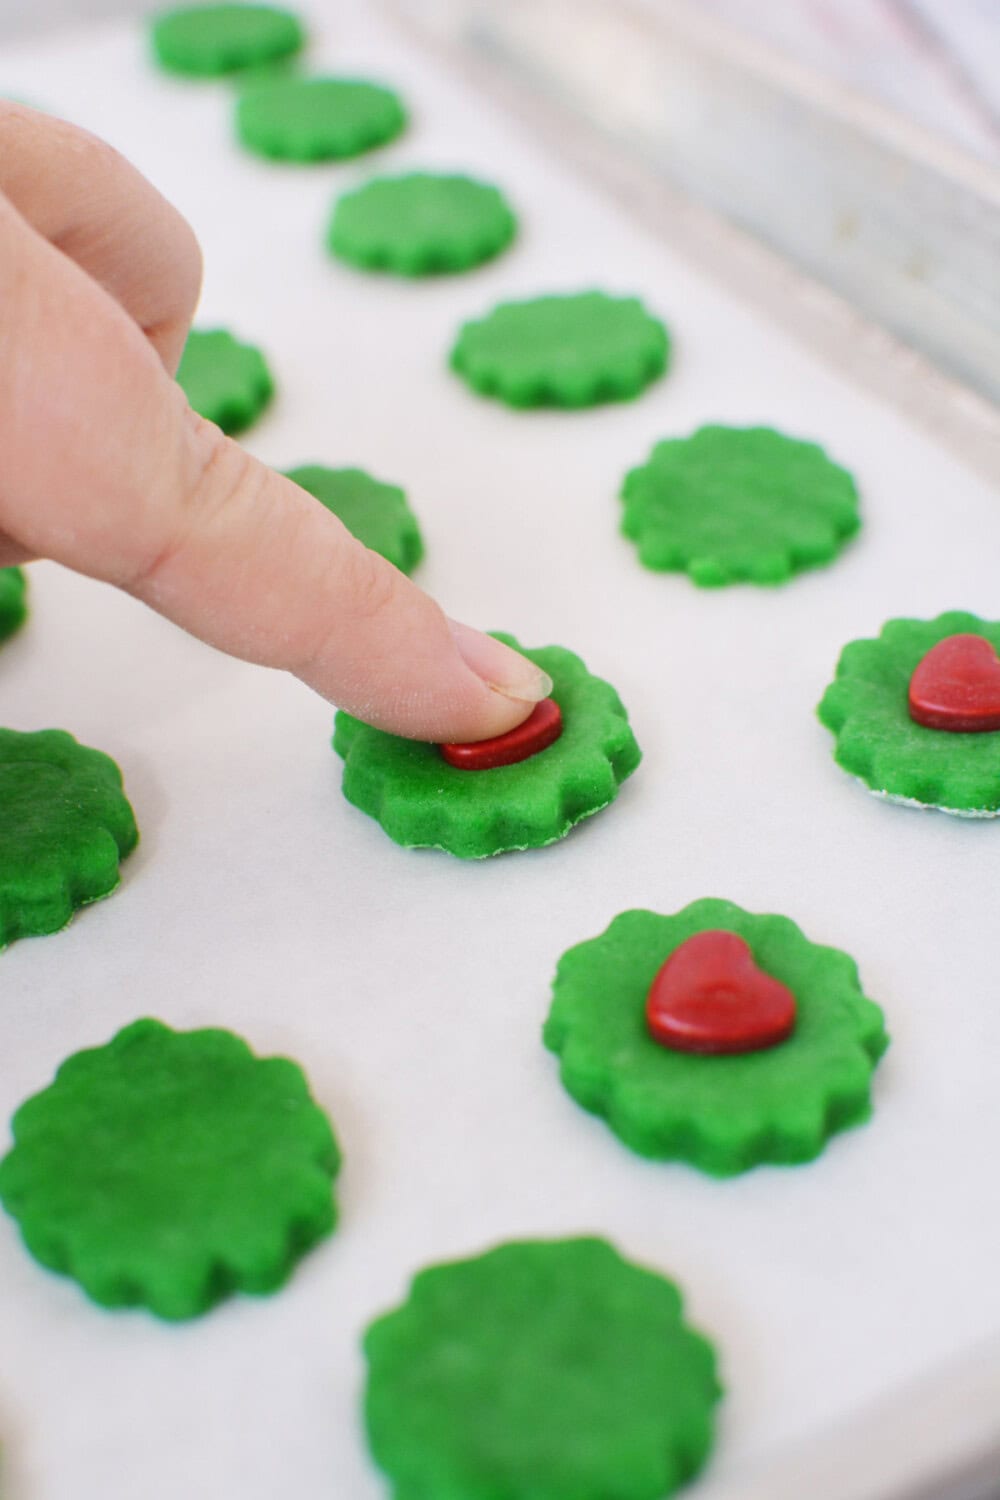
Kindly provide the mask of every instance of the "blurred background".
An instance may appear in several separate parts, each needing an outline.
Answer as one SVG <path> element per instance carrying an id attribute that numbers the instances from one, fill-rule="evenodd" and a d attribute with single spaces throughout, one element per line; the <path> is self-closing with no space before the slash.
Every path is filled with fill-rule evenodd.
<path id="1" fill-rule="evenodd" d="M 819 72 L 884 102 L 987 160 L 1000 161 L 1000 7 L 995 0 L 769 0 L 700 0 L 698 11 L 772 45 Z M 153 11 L 162 7 L 159 0 L 4 0 L 0 8 L 0 34 L 5 38 L 28 35 L 55 25 Z M 649 10 L 663 9 L 662 0 L 642 0 Z M 331 14 L 336 14 L 338 0 L 327 0 Z M 435 9 L 434 0 L 426 0 L 426 10 Z"/>
<path id="2" fill-rule="evenodd" d="M 1000 482 L 1000 4 L 993 0 L 612 0 L 365 0 L 417 48 L 428 46 L 474 86 L 501 98 L 578 172 L 602 181 L 670 242 L 867 387 L 901 407 L 987 476 Z M 162 0 L 0 0 L 0 41 L 33 45 L 43 34 L 156 10 Z M 316 0 L 308 7 L 318 31 L 344 24 L 349 0 Z"/>
<path id="3" fill-rule="evenodd" d="M 774 46 L 823 74 L 885 103 L 987 160 L 1000 161 L 1000 7 L 995 0 L 781 0 L 767 5 L 754 0 L 702 0 L 701 9 Z"/>

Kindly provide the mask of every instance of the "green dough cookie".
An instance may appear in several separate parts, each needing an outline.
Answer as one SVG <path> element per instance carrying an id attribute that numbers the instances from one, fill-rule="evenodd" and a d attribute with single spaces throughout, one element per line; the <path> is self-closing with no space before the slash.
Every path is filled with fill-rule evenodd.
<path id="1" fill-rule="evenodd" d="M 192 330 L 188 337 L 176 377 L 194 411 L 230 434 L 241 432 L 250 426 L 266 407 L 274 393 L 274 384 L 263 354 L 254 346 L 237 341 L 228 331 L 220 330 Z"/>
<path id="2" fill-rule="evenodd" d="M 860 526 L 857 489 L 850 473 L 832 462 L 818 445 L 787 437 L 769 428 L 705 426 L 687 438 L 665 440 L 654 447 L 648 463 L 627 473 L 623 486 L 623 533 L 637 543 L 640 561 L 652 570 L 684 572 L 698 585 L 712 587 L 741 582 L 767 585 L 783 583 L 797 572 L 829 563 Z"/>
<path id="3" fill-rule="evenodd" d="M 163 69 L 188 76 L 213 77 L 286 59 L 300 51 L 306 41 L 303 29 L 296 16 L 284 10 L 265 5 L 239 4 L 217 4 L 179 8 L 165 12 L 154 19 L 151 34 L 154 55 Z"/>
<path id="4" fill-rule="evenodd" d="M 333 747 L 344 759 L 343 791 L 346 799 L 377 820 L 394 841 L 406 847 L 434 846 L 463 858 L 480 858 L 507 851 L 547 845 L 565 836 L 575 824 L 610 804 L 640 762 L 640 752 L 617 694 L 607 682 L 589 674 L 580 658 L 557 646 L 525 651 L 512 636 L 497 633 L 497 638 L 519 651 L 550 675 L 554 684 L 552 696 L 562 711 L 563 732 L 552 746 L 518 763 L 473 772 L 446 764 L 435 745 L 400 738 L 371 727 L 341 711 L 336 717 Z"/>
<path id="5" fill-rule="evenodd" d="M 389 142 L 400 134 L 408 121 L 401 99 L 389 89 L 368 81 L 342 78 L 313 77 L 275 80 L 250 89 L 238 100 L 236 122 L 238 138 L 247 148 L 270 159 L 310 162 L 349 158 Z"/>
<path id="6" fill-rule="evenodd" d="M 612 297 L 598 290 L 574 295 L 545 296 L 533 300 L 501 304 L 481 320 L 465 323 L 451 352 L 451 365 L 475 391 L 519 408 L 548 406 L 577 408 L 634 397 L 666 370 L 671 345 L 664 325 L 648 313 L 637 298 Z"/>
<path id="7" fill-rule="evenodd" d="M 21 627 L 27 617 L 26 596 L 26 579 L 22 569 L 15 567 L 0 568 L 0 641 L 7 639 Z"/>
<path id="8" fill-rule="evenodd" d="M 0 1202 L 19 1223 L 27 1249 L 45 1268 L 73 1277 L 91 1299 L 105 1307 L 144 1306 L 163 1319 L 197 1316 L 234 1291 L 269 1293 L 284 1283 L 297 1260 L 334 1227 L 331 1183 L 341 1160 L 327 1118 L 311 1098 L 302 1069 L 284 1057 L 257 1059 L 242 1039 L 223 1030 L 173 1031 L 155 1020 L 141 1020 L 123 1029 L 106 1045 L 77 1053 L 61 1065 L 52 1084 L 18 1108 L 12 1123 L 15 1146 L 0 1164 Z"/>
<path id="9" fill-rule="evenodd" d="M 349 531 L 368 548 L 378 553 L 406 574 L 411 573 L 423 555 L 423 544 L 418 525 L 401 488 L 378 481 L 360 469 L 332 469 L 316 465 L 307 465 L 288 471 L 287 477 L 310 493 L 343 522 Z"/>
<path id="10" fill-rule="evenodd" d="M 373 1457 L 394 1484 L 395 1500 L 662 1500 L 702 1468 L 713 1443 L 713 1410 L 721 1392 L 712 1346 L 683 1322 L 681 1296 L 670 1280 L 624 1260 L 608 1242 L 596 1238 L 507 1243 L 476 1258 L 432 1267 L 415 1277 L 406 1303 L 371 1324 L 363 1342 L 369 1365 L 364 1415 Z"/>
<path id="11" fill-rule="evenodd" d="M 960 816 L 987 818 L 1000 816 L 1000 732 L 960 733 L 925 727 L 910 718 L 908 703 L 909 680 L 920 661 L 939 641 L 956 634 L 979 635 L 1000 651 L 1000 622 L 987 622 L 972 614 L 953 610 L 932 620 L 896 619 L 886 622 L 878 638 L 851 641 L 841 653 L 834 682 L 828 687 L 818 708 L 819 720 L 836 735 L 835 760 L 878 795 L 910 805 L 937 808 Z"/>
<path id="12" fill-rule="evenodd" d="M 121 773 L 113 761 L 101 752 L 81 745 L 68 733 L 52 729 L 29 734 L 0 728 L 0 947 L 20 937 L 52 933 L 68 924 L 75 910 L 112 892 L 120 882 L 119 863 L 136 846 L 138 835 L 131 807 L 123 794 Z"/>
<path id="13" fill-rule="evenodd" d="M 580 1106 L 603 1117 L 628 1148 L 650 1158 L 685 1161 L 718 1177 L 742 1172 L 762 1163 L 793 1164 L 816 1158 L 831 1135 L 870 1116 L 870 1077 L 888 1042 L 880 1009 L 862 993 L 854 960 L 839 950 L 814 944 L 785 916 L 750 914 L 726 900 L 703 899 L 670 916 L 635 909 L 619 915 L 602 935 L 569 949 L 559 962 L 543 1039 L 560 1058 L 562 1083 Z M 646 1026 L 646 999 L 655 976 L 669 956 L 693 934 L 713 929 L 735 932 L 746 941 L 759 968 L 792 990 L 797 1005 L 796 1028 L 787 1040 L 766 1050 L 722 1057 L 675 1051 L 654 1040 Z"/>
<path id="14" fill-rule="evenodd" d="M 516 233 L 516 219 L 500 190 L 463 176 L 414 173 L 402 176 L 377 178 L 342 196 L 336 204 L 328 236 L 329 247 L 338 258 L 365 269 L 414 276 L 463 271 L 492 258 L 508 245 Z"/>

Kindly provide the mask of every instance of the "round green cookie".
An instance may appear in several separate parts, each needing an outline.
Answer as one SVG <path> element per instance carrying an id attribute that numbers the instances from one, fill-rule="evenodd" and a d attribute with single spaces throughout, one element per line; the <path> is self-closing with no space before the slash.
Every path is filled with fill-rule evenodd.
<path id="1" fill-rule="evenodd" d="M 310 493 L 343 522 L 349 531 L 368 548 L 378 553 L 406 574 L 411 573 L 423 555 L 423 544 L 418 525 L 401 488 L 378 481 L 358 468 L 332 469 L 317 465 L 305 465 L 287 472 L 287 477 Z"/>
<path id="2" fill-rule="evenodd" d="M 742 1172 L 762 1163 L 793 1164 L 816 1158 L 831 1134 L 869 1117 L 871 1075 L 888 1042 L 880 1009 L 862 993 L 854 960 L 839 950 L 814 944 L 785 916 L 754 915 L 725 900 L 703 899 L 670 916 L 635 909 L 617 916 L 602 935 L 569 949 L 559 962 L 543 1039 L 560 1058 L 562 1084 L 581 1106 L 603 1117 L 627 1146 L 646 1157 L 687 1162 L 718 1177 Z M 654 1040 L 646 1027 L 646 999 L 653 980 L 668 957 L 693 934 L 714 929 L 732 931 L 745 940 L 758 967 L 793 991 L 797 1007 L 795 1030 L 786 1041 L 764 1050 L 723 1057 L 675 1051 Z"/>
<path id="3" fill-rule="evenodd" d="M 5 640 L 16 632 L 23 624 L 27 616 L 26 595 L 27 587 L 25 575 L 21 569 L 16 567 L 0 568 L 0 641 Z"/>
<path id="4" fill-rule="evenodd" d="M 490 1500 L 662 1500 L 701 1469 L 713 1444 L 713 1410 L 721 1392 L 712 1346 L 683 1322 L 681 1297 L 671 1281 L 627 1261 L 606 1241 L 594 1238 L 507 1243 L 476 1258 L 432 1267 L 415 1276 L 406 1303 L 371 1324 L 363 1341 L 369 1367 L 364 1416 L 373 1457 L 393 1482 L 396 1499 Z"/>
<path id="5" fill-rule="evenodd" d="M 263 354 L 254 346 L 237 341 L 227 330 L 192 330 L 189 334 L 176 376 L 192 409 L 230 434 L 241 432 L 250 426 L 266 407 L 274 393 L 274 384 Z"/>
<path id="6" fill-rule="evenodd" d="M 482 319 L 464 324 L 451 353 L 451 365 L 474 390 L 519 408 L 547 406 L 577 408 L 635 397 L 667 368 L 670 345 L 666 328 L 634 298 L 613 297 L 597 290 L 579 294 L 546 296 L 527 301 L 503 303 Z"/>
<path id="7" fill-rule="evenodd" d="M 646 464 L 628 472 L 623 485 L 623 533 L 637 543 L 640 561 L 652 570 L 684 572 L 698 585 L 712 587 L 741 582 L 768 585 L 783 583 L 797 572 L 829 563 L 860 526 L 857 489 L 850 473 L 832 462 L 818 445 L 790 438 L 769 428 L 734 428 L 713 425 L 700 428 L 691 437 L 658 442 Z"/>
<path id="8" fill-rule="evenodd" d="M 328 236 L 329 247 L 337 257 L 361 268 L 412 276 L 465 271 L 495 256 L 510 243 L 516 232 L 516 218 L 499 189 L 462 176 L 413 173 L 404 176 L 375 178 L 337 201 Z"/>
<path id="9" fill-rule="evenodd" d="M 214 4 L 185 7 L 164 12 L 153 20 L 151 36 L 154 55 L 163 69 L 188 76 L 213 77 L 278 61 L 296 54 L 304 46 L 305 36 L 301 24 L 292 13 L 267 5 L 243 4 Z"/>
<path id="10" fill-rule="evenodd" d="M 408 121 L 402 102 L 393 91 L 371 82 L 346 78 L 312 77 L 279 79 L 248 89 L 237 103 L 236 127 L 239 140 L 249 149 L 270 159 L 310 162 L 349 158 L 389 142 L 401 133 Z"/>
<path id="11" fill-rule="evenodd" d="M 561 839 L 577 823 L 613 802 L 623 781 L 637 768 L 641 755 L 620 700 L 610 684 L 590 674 L 579 657 L 557 646 L 526 651 L 513 637 L 496 632 L 497 638 L 519 651 L 550 675 L 563 721 L 562 735 L 548 748 L 516 764 L 472 772 L 446 763 L 435 745 L 396 737 L 371 727 L 341 711 L 336 716 L 333 746 L 344 759 L 343 791 L 347 800 L 376 819 L 395 842 L 407 847 L 433 846 L 464 858 L 480 858 L 507 851 L 543 846 Z"/>
<path id="12" fill-rule="evenodd" d="M 910 719 L 908 703 L 909 680 L 922 658 L 940 641 L 957 633 L 981 636 L 1000 651 L 1000 622 L 987 622 L 972 614 L 952 610 L 932 620 L 898 619 L 888 621 L 877 638 L 852 641 L 842 650 L 834 682 L 828 687 L 818 708 L 819 720 L 836 735 L 835 761 L 862 781 L 877 795 L 912 806 L 931 807 L 965 817 L 990 818 L 1000 815 L 1000 732 L 958 733 L 926 727 Z"/>
<path id="13" fill-rule="evenodd" d="M 107 755 L 79 744 L 70 734 L 53 729 L 29 734 L 0 728 L 0 947 L 20 937 L 50 933 L 64 927 L 77 909 L 110 893 L 119 883 L 119 862 L 136 846 L 138 835 L 131 807 L 123 794 L 121 772 Z"/>
<path id="14" fill-rule="evenodd" d="M 242 1039 L 221 1029 L 175 1032 L 155 1020 L 141 1020 L 123 1029 L 106 1045 L 77 1053 L 60 1066 L 53 1084 L 21 1105 L 12 1121 L 15 1146 L 0 1164 L 0 1202 L 19 1223 L 27 1249 L 43 1266 L 75 1279 L 91 1299 L 105 1307 L 143 1306 L 164 1319 L 193 1318 L 232 1292 L 267 1293 L 282 1285 L 301 1256 L 334 1227 L 331 1183 L 341 1160 L 327 1118 L 314 1102 L 300 1067 L 283 1057 L 257 1059 Z"/>

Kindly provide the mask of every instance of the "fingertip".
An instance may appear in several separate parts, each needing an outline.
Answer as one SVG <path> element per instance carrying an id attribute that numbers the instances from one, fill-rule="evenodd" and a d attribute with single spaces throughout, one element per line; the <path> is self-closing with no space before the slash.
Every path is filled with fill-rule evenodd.
<path id="1" fill-rule="evenodd" d="M 495 694 L 526 706 L 526 713 L 514 722 L 520 723 L 533 706 L 551 694 L 553 685 L 550 677 L 527 658 L 495 638 L 463 623 L 449 619 L 448 624 L 457 649 L 464 662 Z"/>

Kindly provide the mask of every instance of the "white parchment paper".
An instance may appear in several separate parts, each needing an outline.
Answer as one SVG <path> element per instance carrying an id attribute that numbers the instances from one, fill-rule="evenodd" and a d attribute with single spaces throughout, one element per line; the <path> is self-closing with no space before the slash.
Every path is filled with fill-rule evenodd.
<path id="1" fill-rule="evenodd" d="M 183 1028 L 218 1023 L 302 1062 L 342 1141 L 341 1227 L 272 1299 L 237 1299 L 190 1326 L 164 1327 L 142 1313 L 104 1313 L 26 1256 L 12 1222 L 0 1223 L 0 1415 L 6 1500 L 376 1500 L 386 1489 L 366 1456 L 358 1419 L 361 1328 L 402 1294 L 413 1269 L 514 1236 L 598 1231 L 683 1284 L 692 1319 L 718 1342 L 727 1389 L 713 1474 L 723 1480 L 933 1368 L 1000 1325 L 998 898 L 1000 829 L 879 803 L 837 768 L 813 711 L 845 640 L 875 632 L 886 617 L 960 607 L 997 615 L 998 498 L 933 442 L 823 368 L 541 154 L 534 141 L 354 5 L 318 13 L 318 63 L 399 84 L 413 110 L 412 130 L 395 146 L 357 164 L 309 169 L 263 165 L 232 144 L 230 89 L 158 76 L 134 27 L 80 34 L 0 58 L 0 86 L 93 128 L 121 147 L 192 220 L 206 252 L 202 324 L 227 324 L 268 351 L 281 394 L 247 444 L 271 464 L 357 464 L 407 488 L 428 542 L 420 579 L 459 619 L 574 648 L 622 693 L 646 759 L 615 805 L 551 849 L 474 864 L 400 849 L 341 797 L 328 707 L 294 681 L 222 658 L 113 591 L 44 564 L 31 568 L 32 622 L 0 655 L 0 721 L 15 728 L 63 727 L 118 759 L 143 833 L 118 893 L 54 936 L 18 943 L 0 958 L 0 1117 L 47 1083 L 60 1060 L 146 1013 Z M 792 916 L 813 939 L 847 948 L 888 1017 L 894 1043 L 876 1078 L 874 1122 L 835 1140 L 816 1164 L 716 1183 L 686 1167 L 641 1162 L 564 1094 L 539 1035 L 556 958 L 630 905 L 669 911 L 708 893 Z M 617 484 L 657 439 L 711 420 L 772 423 L 822 443 L 860 478 L 865 531 L 837 565 L 776 591 L 700 592 L 685 580 L 644 573 L 618 530 Z M 641 294 L 676 334 L 675 370 L 638 402 L 582 414 L 519 414 L 473 396 L 445 367 L 456 325 L 505 296 L 596 285 Z M 514 251 L 475 274 L 419 285 L 363 276 L 327 259 L 321 243 L 333 195 L 381 167 L 459 167 L 499 181 L 517 204 L 524 230 Z"/>

